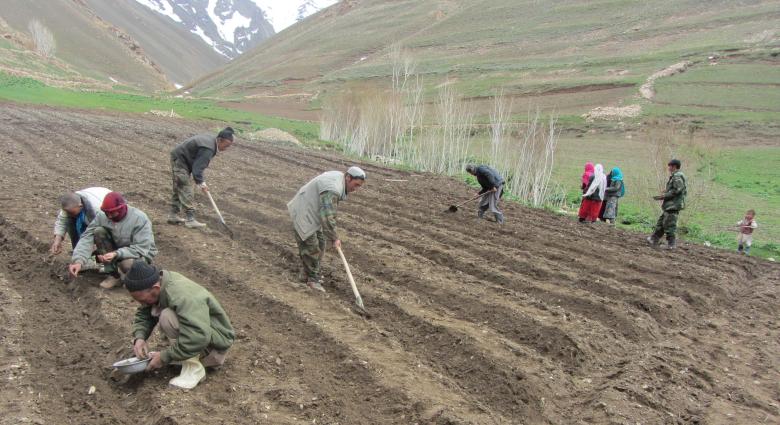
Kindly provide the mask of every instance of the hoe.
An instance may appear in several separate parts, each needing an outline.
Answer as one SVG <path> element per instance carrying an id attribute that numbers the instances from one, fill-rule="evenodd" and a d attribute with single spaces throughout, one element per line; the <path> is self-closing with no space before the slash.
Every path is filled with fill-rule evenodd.
<path id="1" fill-rule="evenodd" d="M 482 196 L 483 196 L 483 194 L 479 194 L 459 204 L 455 205 L 450 205 L 447 211 L 453 213 L 458 211 L 459 207 L 460 207 L 472 201 L 477 199 Z"/>

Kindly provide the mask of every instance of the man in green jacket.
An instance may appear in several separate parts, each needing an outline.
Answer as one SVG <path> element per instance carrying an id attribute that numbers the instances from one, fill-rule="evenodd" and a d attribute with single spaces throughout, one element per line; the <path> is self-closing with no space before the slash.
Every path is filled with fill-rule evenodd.
<path id="1" fill-rule="evenodd" d="M 194 195 L 190 175 L 197 185 L 204 193 L 209 191 L 205 181 L 204 172 L 213 157 L 229 148 L 233 143 L 234 130 L 230 127 L 226 127 L 215 136 L 211 134 L 204 134 L 193 136 L 175 147 L 170 153 L 173 186 L 172 190 L 171 211 L 167 220 L 169 224 L 177 224 L 184 223 L 187 228 L 201 228 L 207 226 L 195 220 L 194 213 L 193 199 Z M 186 219 L 177 216 L 183 208 L 186 214 Z"/>
<path id="2" fill-rule="evenodd" d="M 132 297 L 141 304 L 136 313 L 132 328 L 134 353 L 139 358 L 151 358 L 146 370 L 153 370 L 172 363 L 180 363 L 182 367 L 181 374 L 170 381 L 170 385 L 184 389 L 193 389 L 205 376 L 205 367 L 217 367 L 224 363 L 227 351 L 232 345 L 235 339 L 235 333 L 227 315 L 215 297 L 207 290 L 179 273 L 160 270 L 153 265 L 137 261 L 124 278 L 124 282 Z M 147 340 L 157 324 L 171 342 L 171 346 L 162 352 L 149 352 Z"/>
<path id="3" fill-rule="evenodd" d="M 672 159 L 668 164 L 668 169 L 670 176 L 666 186 L 665 192 L 652 198 L 656 200 L 662 200 L 662 213 L 658 220 L 653 234 L 646 239 L 651 246 L 657 247 L 660 242 L 660 238 L 666 233 L 668 249 L 676 249 L 676 233 L 678 216 L 680 211 L 684 209 L 687 190 L 686 178 L 681 171 L 681 162 L 676 159 Z"/>
<path id="4" fill-rule="evenodd" d="M 324 292 L 320 274 L 320 263 L 325 251 L 327 241 L 330 241 L 333 247 L 340 247 L 341 242 L 336 231 L 336 219 L 338 203 L 347 199 L 347 194 L 356 191 L 364 184 L 366 177 L 365 173 L 361 168 L 354 166 L 348 169 L 346 173 L 338 171 L 331 171 L 323 173 L 311 180 L 298 191 L 295 196 L 287 205 L 293 224 L 295 236 L 303 266 L 307 285 L 312 289 Z"/>

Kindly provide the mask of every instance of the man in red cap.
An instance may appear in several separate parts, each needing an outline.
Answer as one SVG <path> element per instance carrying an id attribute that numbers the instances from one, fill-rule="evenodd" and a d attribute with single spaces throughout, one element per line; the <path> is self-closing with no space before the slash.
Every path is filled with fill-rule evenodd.
<path id="1" fill-rule="evenodd" d="M 104 264 L 105 271 L 113 273 L 99 285 L 105 289 L 112 288 L 118 284 L 120 275 L 127 273 L 135 260 L 142 259 L 149 264 L 157 253 L 152 228 L 151 222 L 145 213 L 133 207 L 128 206 L 121 194 L 117 192 L 110 192 L 105 197 L 101 206 L 101 211 L 95 217 L 82 235 L 72 254 L 72 261 L 68 268 L 71 276 L 75 278 L 88 261 L 94 251 L 99 262 Z"/>

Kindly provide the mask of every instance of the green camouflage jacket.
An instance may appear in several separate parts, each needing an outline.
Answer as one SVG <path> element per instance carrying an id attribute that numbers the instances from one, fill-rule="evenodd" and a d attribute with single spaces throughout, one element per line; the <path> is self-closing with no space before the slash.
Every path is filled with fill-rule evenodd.
<path id="1" fill-rule="evenodd" d="M 662 211 L 679 211 L 685 208 L 685 197 L 687 194 L 687 185 L 685 176 L 681 171 L 677 171 L 669 177 L 663 197 Z"/>

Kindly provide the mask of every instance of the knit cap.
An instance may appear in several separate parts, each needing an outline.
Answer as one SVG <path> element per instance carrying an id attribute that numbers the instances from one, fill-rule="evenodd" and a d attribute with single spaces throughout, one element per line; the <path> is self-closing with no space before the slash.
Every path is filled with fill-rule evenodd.
<path id="1" fill-rule="evenodd" d="M 234 136 L 234 129 L 230 127 L 226 127 L 225 129 L 221 130 L 218 134 L 217 138 L 233 141 L 234 139 L 233 134 Z"/>
<path id="2" fill-rule="evenodd" d="M 123 282 L 129 292 L 143 291 L 149 289 L 161 279 L 160 271 L 156 266 L 148 264 L 142 260 L 135 260 L 131 268 L 125 276 Z"/>

